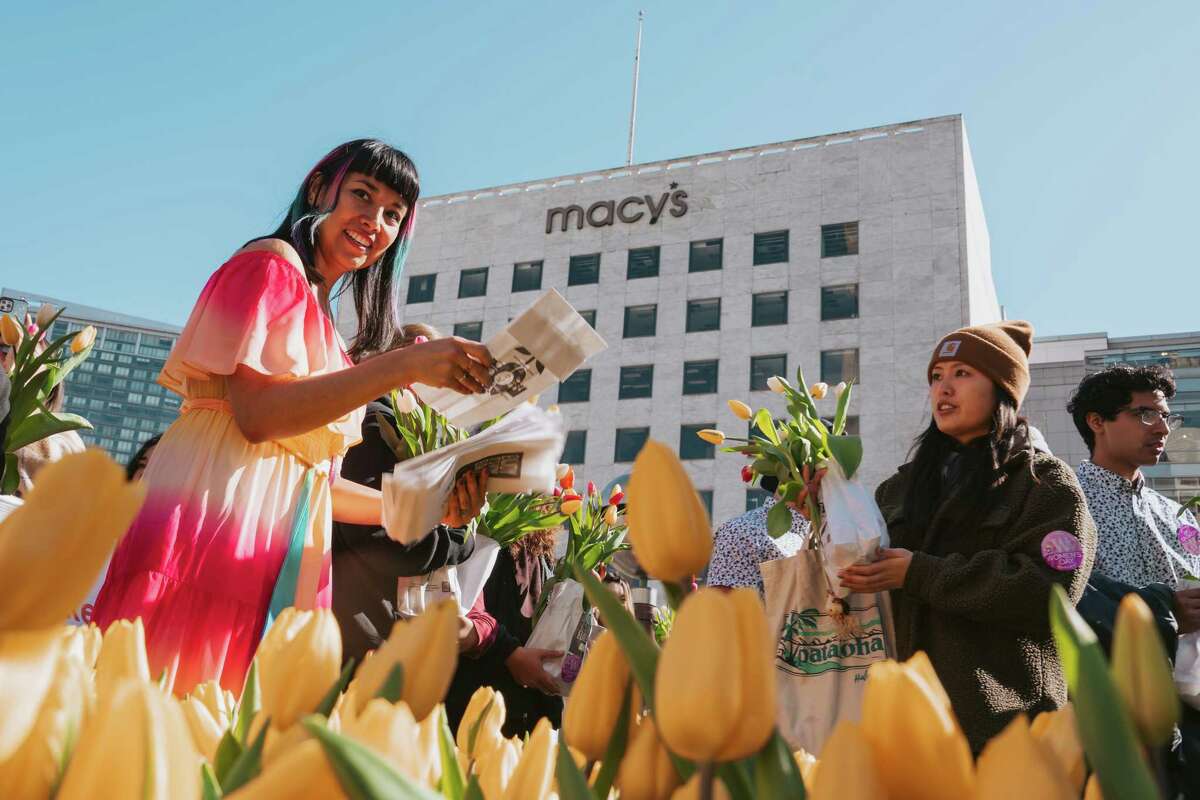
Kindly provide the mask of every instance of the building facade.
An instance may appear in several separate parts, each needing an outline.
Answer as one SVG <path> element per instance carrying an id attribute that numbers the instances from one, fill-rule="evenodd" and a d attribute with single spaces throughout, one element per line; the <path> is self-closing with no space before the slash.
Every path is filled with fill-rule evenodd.
<path id="1" fill-rule="evenodd" d="M 403 322 L 428 322 L 444 332 L 486 341 L 546 289 L 554 287 L 586 317 L 609 346 L 540 403 L 558 403 L 570 430 L 564 459 L 599 485 L 623 478 L 647 436 L 675 446 L 718 523 L 758 502 L 740 481 L 741 456 L 721 453 L 697 439 L 694 431 L 713 426 L 744 437 L 744 424 L 732 417 L 724 401 L 733 397 L 783 413 L 783 405 L 765 386 L 776 373 L 794 379 L 799 366 L 809 382 L 855 380 L 851 422 L 866 440 L 862 478 L 873 486 L 903 462 L 914 437 L 928 422 L 926 367 L 933 345 L 947 330 L 1000 318 L 991 273 L 988 234 L 962 118 L 950 116 L 541 180 L 424 199 L 399 296 Z M 344 332 L 354 332 L 353 311 L 343 307 L 338 323 Z M 821 402 L 833 413 L 833 397 Z"/>
<path id="2" fill-rule="evenodd" d="M 1052 451 L 1073 466 L 1090 455 L 1066 407 L 1076 387 L 1086 375 L 1113 364 L 1159 364 L 1172 369 L 1176 382 L 1176 395 L 1170 402 L 1171 410 L 1184 416 L 1184 425 L 1170 435 L 1160 464 L 1142 470 L 1149 485 L 1166 496 L 1182 501 L 1200 494 L 1200 332 L 1110 339 L 1104 332 L 1035 339 L 1031 358 L 1031 387 L 1022 410 L 1030 422 L 1042 430 Z"/>
<path id="3" fill-rule="evenodd" d="M 42 303 L 47 302 L 65 310 L 51 330 L 52 339 L 93 324 L 97 331 L 93 352 L 66 378 L 64 411 L 84 416 L 94 428 L 78 432 L 87 444 L 105 449 L 119 461 L 126 461 L 146 439 L 165 430 L 179 414 L 180 398 L 154 382 L 181 330 L 175 326 L 4 287 L 0 295 L 11 303 L 19 319 L 27 312 L 35 316 Z"/>

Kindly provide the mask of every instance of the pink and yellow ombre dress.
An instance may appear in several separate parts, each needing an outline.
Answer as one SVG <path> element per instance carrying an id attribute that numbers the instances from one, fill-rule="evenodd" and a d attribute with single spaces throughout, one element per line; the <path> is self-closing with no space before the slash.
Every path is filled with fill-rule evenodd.
<path id="1" fill-rule="evenodd" d="M 146 503 L 114 554 L 95 607 L 95 621 L 103 628 L 118 618 L 143 618 L 152 675 L 168 670 L 175 693 L 184 694 L 198 683 L 214 677 L 226 688 L 238 692 L 268 619 L 289 605 L 307 609 L 330 606 L 331 475 L 336 460 L 360 438 L 361 410 L 302 435 L 255 444 L 247 440 L 236 425 L 228 399 L 227 378 L 241 364 L 265 375 L 303 377 L 331 373 L 349 366 L 341 340 L 302 270 L 285 259 L 262 251 L 235 255 L 211 277 L 157 381 L 183 397 L 183 411 L 161 439 L 143 476 L 149 488 Z"/>

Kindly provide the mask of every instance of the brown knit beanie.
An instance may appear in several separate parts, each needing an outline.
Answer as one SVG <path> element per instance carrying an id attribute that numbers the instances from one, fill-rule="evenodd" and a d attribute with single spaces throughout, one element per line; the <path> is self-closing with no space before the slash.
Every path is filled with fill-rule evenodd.
<path id="1" fill-rule="evenodd" d="M 1021 319 L 983 325 L 963 328 L 948 334 L 941 339 L 935 348 L 927 370 L 927 380 L 932 381 L 932 371 L 936 363 L 943 361 L 960 361 L 979 370 L 990 378 L 1013 398 L 1019 408 L 1031 383 L 1028 361 L 1033 335 L 1033 325 Z"/>

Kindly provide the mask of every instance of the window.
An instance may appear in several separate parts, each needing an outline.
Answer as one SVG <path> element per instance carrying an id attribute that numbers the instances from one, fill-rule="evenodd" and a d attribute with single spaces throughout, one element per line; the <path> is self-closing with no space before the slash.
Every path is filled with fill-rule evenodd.
<path id="1" fill-rule="evenodd" d="M 632 306 L 625 307 L 624 327 L 623 334 L 624 338 L 653 337 L 656 333 L 656 326 L 657 306 L 653 304 L 648 305 Z"/>
<path id="2" fill-rule="evenodd" d="M 765 503 L 772 495 L 764 490 L 759 488 L 753 488 L 746 491 L 746 497 L 745 510 L 750 511 L 762 507 Z"/>
<path id="3" fill-rule="evenodd" d="M 689 252 L 689 272 L 698 272 L 718 270 L 722 269 L 723 251 L 723 239 L 711 239 L 691 242 Z"/>
<path id="4" fill-rule="evenodd" d="M 587 430 L 572 430 L 567 433 L 564 448 L 561 457 L 561 463 L 580 465 L 585 462 L 587 434 Z"/>
<path id="5" fill-rule="evenodd" d="M 858 284 L 847 284 L 843 285 L 822 287 L 821 292 L 821 320 L 826 321 L 844 319 L 854 319 L 858 317 Z"/>
<path id="6" fill-rule="evenodd" d="M 453 330 L 453 335 L 459 337 L 475 341 L 481 341 L 483 321 L 475 321 L 473 322 L 464 322 L 455 324 Z"/>
<path id="7" fill-rule="evenodd" d="M 821 257 L 825 258 L 859 254 L 858 241 L 859 237 L 858 222 L 854 221 L 821 226 Z"/>
<path id="8" fill-rule="evenodd" d="M 533 261 L 514 264 L 511 292 L 532 291 L 541 290 L 543 261 Z"/>
<path id="9" fill-rule="evenodd" d="M 486 295 L 489 269 L 486 267 L 473 269 L 465 269 L 460 272 L 460 280 L 458 294 L 459 298 L 481 297 Z"/>
<path id="10" fill-rule="evenodd" d="M 687 301 L 686 332 L 697 332 L 718 330 L 720 326 L 720 320 L 721 302 L 720 297 Z"/>
<path id="11" fill-rule="evenodd" d="M 559 384 L 558 403 L 579 402 L 589 402 L 590 396 L 591 368 L 578 370 Z"/>
<path id="12" fill-rule="evenodd" d="M 697 434 L 700 430 L 715 428 L 715 422 L 681 425 L 680 434 L 679 455 L 682 460 L 690 460 L 713 459 L 715 455 L 715 446 L 699 438 Z"/>
<path id="13" fill-rule="evenodd" d="M 429 274 L 410 277 L 407 298 L 407 304 L 421 303 L 433 301 L 435 292 L 436 274 Z"/>
<path id="14" fill-rule="evenodd" d="M 660 248 L 656 246 L 631 249 L 628 252 L 627 279 L 633 279 L 658 276 L 659 272 L 659 262 Z"/>
<path id="15" fill-rule="evenodd" d="M 846 419 L 846 426 L 843 435 L 859 435 L 859 417 L 856 415 L 848 415 Z M 833 426 L 833 417 L 821 417 L 822 421 L 828 430 L 832 432 Z"/>
<path id="16" fill-rule="evenodd" d="M 787 230 L 755 234 L 753 248 L 753 265 L 760 265 L 784 262 L 789 261 L 789 234 Z"/>
<path id="17" fill-rule="evenodd" d="M 653 365 L 621 366 L 619 384 L 619 399 L 625 399 L 648 398 L 652 396 L 653 372 Z"/>
<path id="18" fill-rule="evenodd" d="M 644 426 L 639 428 L 620 428 L 616 430 L 614 454 L 614 462 L 632 462 L 649 438 L 649 428 Z"/>
<path id="19" fill-rule="evenodd" d="M 859 377 L 859 349 L 839 349 L 821 351 L 821 381 L 825 382 L 832 386 L 842 381 L 858 383 Z"/>
<path id="20" fill-rule="evenodd" d="M 683 385 L 682 394 L 687 395 L 712 394 L 718 392 L 718 360 L 704 360 L 700 361 L 685 362 L 683 374 Z"/>
<path id="21" fill-rule="evenodd" d="M 710 520 L 711 520 L 713 512 L 713 500 L 714 492 L 710 488 L 709 490 L 700 490 L 697 492 L 702 503 L 705 507 Z"/>
<path id="22" fill-rule="evenodd" d="M 752 326 L 767 326 L 788 324 L 788 295 L 787 291 L 755 293 L 752 300 Z"/>
<path id="23" fill-rule="evenodd" d="M 750 381 L 750 391 L 768 390 L 767 380 L 774 375 L 785 376 L 787 368 L 787 359 L 786 354 L 755 356 L 751 358 Z"/>
<path id="24" fill-rule="evenodd" d="M 145 400 L 147 406 L 159 406 L 161 402 L 161 397 L 152 395 L 146 397 Z"/>
<path id="25" fill-rule="evenodd" d="M 596 322 L 596 309 L 579 311 L 580 316 L 594 329 Z"/>
<path id="26" fill-rule="evenodd" d="M 570 256 L 569 263 L 568 286 L 580 285 L 597 284 L 599 280 L 600 253 L 586 255 Z"/>

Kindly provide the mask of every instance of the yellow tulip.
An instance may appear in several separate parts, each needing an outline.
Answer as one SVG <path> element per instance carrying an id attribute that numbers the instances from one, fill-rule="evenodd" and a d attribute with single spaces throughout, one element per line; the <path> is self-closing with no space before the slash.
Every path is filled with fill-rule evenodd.
<path id="1" fill-rule="evenodd" d="M 226 728 L 221 726 L 202 702 L 194 696 L 190 696 L 178 701 L 190 731 L 196 748 L 205 759 L 212 762 L 215 758 L 217 748 Z"/>
<path id="2" fill-rule="evenodd" d="M 23 332 L 19 323 L 11 315 L 0 316 L 0 339 L 5 344 L 11 347 L 18 347 L 21 343 L 23 336 Z"/>
<path id="3" fill-rule="evenodd" d="M 70 343 L 70 349 L 73 354 L 78 354 L 93 344 L 96 337 L 96 330 L 93 326 L 88 325 L 76 334 L 72 339 Z"/>
<path id="4" fill-rule="evenodd" d="M 435 789 L 442 777 L 440 746 L 441 727 L 446 717 L 445 706 L 440 704 L 418 725 L 417 748 L 420 774 L 416 776 L 421 784 Z"/>
<path id="5" fill-rule="evenodd" d="M 144 628 L 140 617 L 132 621 L 126 620 L 114 620 L 105 633 L 95 672 L 95 682 L 98 696 L 102 698 L 110 695 L 126 678 L 148 683 L 151 677 L 146 653 Z"/>
<path id="6" fill-rule="evenodd" d="M 611 505 L 605 506 L 604 517 L 605 523 L 610 527 L 617 527 L 619 520 L 619 514 L 617 506 Z"/>
<path id="7" fill-rule="evenodd" d="M 63 629 L 64 640 L 68 647 L 77 647 L 79 656 L 83 663 L 90 668 L 94 668 L 103 642 L 103 635 L 99 627 L 92 622 L 85 625 L 76 625 L 68 626 Z"/>
<path id="8" fill-rule="evenodd" d="M 503 695 L 489 686 L 482 686 L 475 691 L 471 697 L 460 721 L 456 738 L 457 749 L 470 761 L 478 759 L 481 753 L 496 748 L 504 738 L 501 732 L 506 716 L 506 709 Z M 475 741 L 471 743 L 471 732 L 476 730 Z"/>
<path id="9" fill-rule="evenodd" d="M 687 783 L 675 790 L 671 795 L 671 800 L 700 800 L 701 796 L 700 785 L 701 774 L 698 770 L 692 776 Z M 728 790 L 720 779 L 714 778 L 712 789 L 712 800 L 731 800 L 731 796 Z"/>
<path id="10" fill-rule="evenodd" d="M 100 696 L 96 714 L 83 729 L 57 795 L 58 800 L 93 799 L 101 792 L 108 797 L 160 798 L 164 800 L 186 800 L 200 797 L 200 759 L 179 706 L 156 686 L 135 680 L 125 680 L 115 687 L 110 697 Z"/>
<path id="11" fill-rule="evenodd" d="M 520 744 L 512 739 L 503 739 L 496 748 L 481 755 L 476 771 L 479 777 L 479 783 L 485 800 L 503 800 L 507 786 L 520 760 Z"/>
<path id="12" fill-rule="evenodd" d="M 625 692 L 631 678 L 630 667 L 614 634 L 606 629 L 595 641 L 589 649 L 562 716 L 562 732 L 567 742 L 593 760 L 602 759 L 623 708 Z"/>
<path id="13" fill-rule="evenodd" d="M 325 755 L 321 744 L 312 738 L 295 746 L 277 760 L 265 766 L 259 776 L 238 790 L 226 796 L 226 800 L 326 800 L 343 800 L 347 797 Z"/>
<path id="14" fill-rule="evenodd" d="M 236 700 L 232 692 L 222 688 L 217 680 L 211 679 L 194 687 L 190 694 L 202 703 L 219 726 L 223 729 L 228 728 L 232 722 L 236 708 Z"/>
<path id="15" fill-rule="evenodd" d="M 819 762 L 815 756 L 801 748 L 793 753 L 793 757 L 796 763 L 807 791 L 811 793 L 813 789 L 813 782 Z M 871 769 L 874 770 L 873 762 Z"/>
<path id="16" fill-rule="evenodd" d="M 396 664 L 401 664 L 403 671 L 402 700 L 407 704 L 418 721 L 426 718 L 444 697 L 454 672 L 458 653 L 458 606 L 453 600 L 444 600 L 426 609 L 422 614 L 411 620 L 396 622 L 390 636 L 361 666 L 353 683 L 356 687 L 356 711 L 360 713 L 368 701 L 375 697 Z"/>
<path id="17" fill-rule="evenodd" d="M 55 675 L 55 665 L 63 648 L 63 639 L 58 629 L 49 628 L 35 631 L 0 631 L 0 710 L 0 762 L 8 758 L 24 741 L 37 721 L 39 711 L 52 686 Z"/>
<path id="18" fill-rule="evenodd" d="M 680 780 L 669 753 L 660 738 L 653 720 L 646 716 L 637 724 L 617 773 L 616 782 L 622 800 L 665 800 L 679 784 Z"/>
<path id="19" fill-rule="evenodd" d="M 750 406 L 740 400 L 730 399 L 726 403 L 734 415 L 739 419 L 747 421 L 753 416 L 753 412 Z"/>
<path id="20" fill-rule="evenodd" d="M 54 315 L 58 313 L 59 309 L 55 306 L 49 303 L 42 303 L 36 317 L 36 324 L 39 331 L 45 331 Z"/>
<path id="21" fill-rule="evenodd" d="M 569 499 L 563 500 L 560 504 L 560 513 L 568 516 L 572 516 L 580 510 L 582 506 L 582 501 L 578 496 L 572 495 Z"/>
<path id="22" fill-rule="evenodd" d="M 504 796 L 505 800 L 526 800 L 546 797 L 554 782 L 557 738 L 548 719 L 544 717 L 537 722 L 505 789 Z"/>
<path id="23" fill-rule="evenodd" d="M 1086 763 L 1083 748 L 1078 735 L 1076 716 L 1072 705 L 1069 703 L 1058 710 L 1039 713 L 1030 725 L 1030 733 L 1048 753 L 1055 758 L 1071 782 L 1075 796 L 1079 796 L 1084 787 L 1086 775 Z"/>
<path id="24" fill-rule="evenodd" d="M 785 393 L 790 386 L 790 384 L 787 380 L 781 376 L 773 376 L 767 379 L 768 388 L 773 392 L 779 394 Z"/>
<path id="25" fill-rule="evenodd" d="M 1094 772 L 1088 779 L 1083 797 L 1083 800 L 1104 800 L 1097 776 Z"/>
<path id="26" fill-rule="evenodd" d="M 725 435 L 722 431 L 715 429 L 703 429 L 697 432 L 697 436 L 704 441 L 718 446 L 723 444 L 725 440 Z"/>
<path id="27" fill-rule="evenodd" d="M 0 523 L 0 586 L 5 587 L 4 603 L 0 603 L 0 630 L 29 630 L 60 626 L 86 597 L 118 540 L 123 536 L 144 500 L 145 485 L 127 483 L 123 469 L 98 449 L 69 455 L 43 469 L 24 503 Z"/>
<path id="28" fill-rule="evenodd" d="M 672 752 L 698 762 L 738 760 L 756 752 L 765 744 L 775 726 L 777 712 L 772 640 L 757 591 L 745 587 L 728 592 L 713 588 L 704 588 L 688 596 L 681 607 L 660 658 L 655 685 L 657 723 L 660 734 Z"/>
<path id="29" fill-rule="evenodd" d="M 813 399 L 818 400 L 824 399 L 827 395 L 829 390 L 828 384 L 824 382 L 818 382 L 813 384 L 809 391 Z"/>
<path id="30" fill-rule="evenodd" d="M 870 667 L 863 698 L 862 724 L 865 735 L 870 740 L 881 777 L 891 799 L 956 800 L 974 795 L 974 767 L 969 746 L 951 710 L 949 700 L 924 653 L 919 652 L 906 662 L 879 662 Z"/>
<path id="31" fill-rule="evenodd" d="M 1168 742 L 1180 717 L 1180 705 L 1170 663 L 1163 648 L 1152 614 L 1145 602 L 1136 593 L 1128 593 L 1119 604 L 1113 636 L 1111 669 L 1116 686 L 1144 744 L 1150 747 L 1158 747 Z"/>
<path id="32" fill-rule="evenodd" d="M 271 764 L 279 760 L 301 743 L 312 738 L 311 734 L 302 722 L 298 722 L 283 730 L 276 728 L 273 723 L 268 728 L 264 741 L 262 760 L 264 766 Z M 260 714 L 253 720 L 248 741 L 253 741 L 260 731 L 263 723 L 267 718 Z"/>
<path id="33" fill-rule="evenodd" d="M 835 397 L 840 398 L 842 394 L 846 389 L 848 385 L 845 381 L 841 381 L 834 388 Z"/>
<path id="34" fill-rule="evenodd" d="M 424 754 L 418 748 L 418 725 L 407 705 L 402 702 L 393 704 L 381 698 L 375 698 L 368 703 L 354 720 L 343 725 L 343 734 L 354 739 L 371 748 L 398 770 L 411 779 L 419 780 L 425 771 L 421 762 Z"/>
<path id="35" fill-rule="evenodd" d="M 845 720 L 838 723 L 824 745 L 820 762 L 816 765 L 811 778 L 811 788 L 810 799 L 815 800 L 874 800 L 887 797 L 878 766 L 872 757 L 871 745 L 859 724 Z M 936 780 L 935 776 L 930 776 L 930 780 Z"/>
<path id="36" fill-rule="evenodd" d="M 263 713 L 272 720 L 272 725 L 282 731 L 314 711 L 329 688 L 337 679 L 341 668 L 342 646 L 340 628 L 330 609 L 300 610 L 290 607 L 283 610 L 273 622 L 258 647 L 256 656 L 261 687 Z"/>
<path id="37" fill-rule="evenodd" d="M 638 562 L 650 575 L 663 581 L 676 582 L 702 571 L 711 557 L 713 539 L 708 515 L 683 466 L 674 452 L 664 444 L 652 439 L 647 442 L 635 460 L 628 488 L 626 512 L 628 535 Z"/>
<path id="38" fill-rule="evenodd" d="M 977 773 L 978 800 L 1010 800 L 1021 797 L 1036 798 L 1040 800 L 1072 800 L 1078 796 L 1066 774 L 1055 758 L 1030 732 L 1028 721 L 1023 714 L 1018 716 L 985 746 L 978 760 Z"/>

